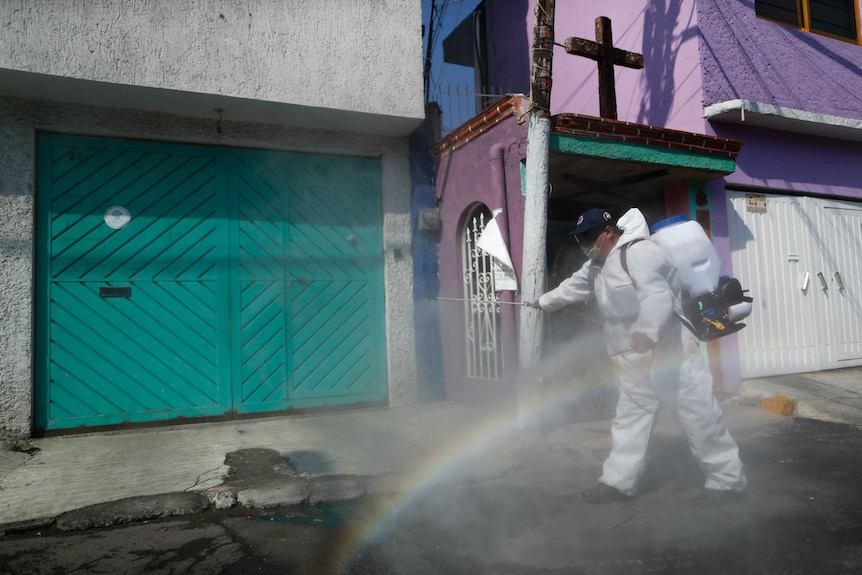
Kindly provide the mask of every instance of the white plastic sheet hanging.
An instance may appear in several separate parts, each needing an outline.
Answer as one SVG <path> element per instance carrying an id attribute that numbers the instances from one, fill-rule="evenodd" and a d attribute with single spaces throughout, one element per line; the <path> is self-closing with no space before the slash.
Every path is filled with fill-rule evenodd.
<path id="1" fill-rule="evenodd" d="M 497 219 L 503 211 L 498 209 L 494 211 L 492 220 L 486 224 L 485 228 L 477 243 L 477 247 L 488 253 L 492 257 L 495 291 L 513 290 L 517 292 L 518 284 L 511 257 L 497 221 Z"/>

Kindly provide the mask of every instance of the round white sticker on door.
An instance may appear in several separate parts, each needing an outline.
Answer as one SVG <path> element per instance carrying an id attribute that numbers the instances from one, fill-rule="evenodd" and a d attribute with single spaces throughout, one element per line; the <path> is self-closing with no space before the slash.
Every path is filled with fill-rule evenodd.
<path id="1" fill-rule="evenodd" d="M 128 210 L 122 206 L 112 206 L 106 210 L 104 217 L 105 224 L 114 229 L 121 229 L 129 223 L 131 218 Z"/>

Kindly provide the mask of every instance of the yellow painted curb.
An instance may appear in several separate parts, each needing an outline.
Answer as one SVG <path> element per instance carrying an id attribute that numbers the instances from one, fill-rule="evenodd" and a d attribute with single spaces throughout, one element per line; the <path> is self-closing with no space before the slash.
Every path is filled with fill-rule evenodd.
<path id="1" fill-rule="evenodd" d="M 763 399 L 757 405 L 762 408 L 781 415 L 790 416 L 794 414 L 796 407 L 796 401 L 784 395 L 776 395 Z"/>

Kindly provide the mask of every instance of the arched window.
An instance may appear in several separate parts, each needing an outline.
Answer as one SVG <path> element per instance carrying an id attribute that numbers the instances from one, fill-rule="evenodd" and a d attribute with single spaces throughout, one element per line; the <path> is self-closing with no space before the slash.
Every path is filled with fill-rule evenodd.
<path id="1" fill-rule="evenodd" d="M 476 246 L 486 224 L 492 218 L 490 210 L 481 204 L 471 209 L 464 221 L 462 237 L 462 258 L 465 301 L 466 365 L 468 377 L 491 380 L 503 380 L 503 362 L 500 332 L 500 306 L 494 284 L 494 274 L 491 256 Z"/>

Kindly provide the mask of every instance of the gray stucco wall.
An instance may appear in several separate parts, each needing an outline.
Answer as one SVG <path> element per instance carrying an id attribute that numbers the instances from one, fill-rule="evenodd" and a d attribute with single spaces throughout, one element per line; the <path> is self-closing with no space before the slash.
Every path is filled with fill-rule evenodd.
<path id="1" fill-rule="evenodd" d="M 223 134 L 216 134 L 214 121 L 126 110 L 64 105 L 14 98 L 0 98 L 0 268 L 0 433 L 28 434 L 31 430 L 33 376 L 32 371 L 34 288 L 34 250 L 35 134 L 39 130 L 95 135 L 325 153 L 381 157 L 384 230 L 387 348 L 390 405 L 411 403 L 417 396 L 412 301 L 413 286 L 410 226 L 410 177 L 407 139 L 339 132 L 316 131 L 273 125 L 223 122 Z"/>
<path id="2" fill-rule="evenodd" d="M 422 65 L 421 3 L 416 0 L 374 0 L 361 2 L 338 0 L 194 0 L 5 0 L 0 3 L 0 54 L 0 69 L 122 85 L 226 96 L 242 99 L 419 119 L 424 117 Z"/>

